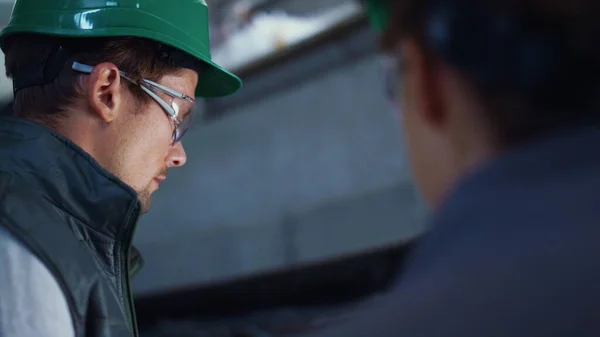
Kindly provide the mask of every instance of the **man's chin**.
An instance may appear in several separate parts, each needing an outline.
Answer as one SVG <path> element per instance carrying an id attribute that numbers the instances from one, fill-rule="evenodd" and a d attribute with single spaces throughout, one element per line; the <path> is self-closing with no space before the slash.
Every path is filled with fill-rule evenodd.
<path id="1" fill-rule="evenodd" d="M 143 215 L 149 212 L 151 207 L 151 193 L 147 191 L 142 191 L 144 192 L 138 192 L 138 198 L 140 203 L 141 209 L 141 215 Z"/>
<path id="2" fill-rule="evenodd" d="M 144 215 L 148 213 L 150 210 L 150 203 L 144 204 L 146 203 L 142 203 L 142 205 L 140 215 Z"/>

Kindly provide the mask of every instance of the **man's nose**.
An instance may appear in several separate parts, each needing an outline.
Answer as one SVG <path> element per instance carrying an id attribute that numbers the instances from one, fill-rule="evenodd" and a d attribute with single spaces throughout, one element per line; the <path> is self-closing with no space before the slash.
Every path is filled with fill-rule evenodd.
<path id="1" fill-rule="evenodd" d="M 177 142 L 177 143 L 170 147 L 166 160 L 169 168 L 182 166 L 186 163 L 187 159 L 186 153 L 181 142 Z"/>

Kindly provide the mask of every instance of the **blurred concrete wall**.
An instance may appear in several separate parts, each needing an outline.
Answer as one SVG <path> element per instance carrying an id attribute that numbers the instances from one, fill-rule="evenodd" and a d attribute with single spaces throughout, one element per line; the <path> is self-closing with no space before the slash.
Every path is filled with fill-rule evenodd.
<path id="1" fill-rule="evenodd" d="M 136 238 L 138 247 L 146 257 L 148 263 L 136 279 L 135 285 L 138 292 L 149 292 L 222 280 L 294 265 L 300 263 L 313 262 L 388 244 L 412 237 L 422 230 L 424 210 L 414 192 L 404 154 L 402 136 L 398 120 L 384 101 L 377 56 L 371 55 L 346 66 L 327 72 L 290 89 L 241 107 L 232 115 L 209 125 L 197 128 L 185 140 L 189 163 L 183 168 L 173 171 L 153 201 L 153 211 L 142 220 Z"/>

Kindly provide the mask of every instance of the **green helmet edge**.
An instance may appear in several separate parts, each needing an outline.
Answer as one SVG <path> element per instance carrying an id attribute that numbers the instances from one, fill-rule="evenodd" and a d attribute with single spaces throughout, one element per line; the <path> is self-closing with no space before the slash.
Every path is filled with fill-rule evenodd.
<path id="1" fill-rule="evenodd" d="M 200 76 L 195 92 L 195 96 L 208 98 L 232 95 L 242 87 L 242 80 L 232 73 L 226 70 L 212 61 L 208 47 L 205 43 L 196 39 L 156 16 L 142 11 L 134 11 L 118 8 L 104 9 L 103 12 L 109 12 L 112 18 L 136 16 L 143 24 L 138 27 L 124 26 L 120 25 L 114 26 L 95 27 L 88 30 L 66 25 L 61 25 L 51 21 L 48 16 L 44 17 L 40 15 L 43 11 L 21 15 L 13 12 L 10 23 L 0 32 L 0 47 L 4 48 L 4 40 L 7 36 L 22 33 L 35 33 L 44 35 L 80 38 L 130 36 L 150 39 L 170 46 L 180 50 L 209 65 Z M 81 10 L 75 10 L 71 12 L 67 10 L 62 13 L 68 12 L 72 15 L 76 15 Z"/>
<path id="2" fill-rule="evenodd" d="M 367 14 L 373 28 L 382 33 L 390 24 L 390 20 L 391 4 L 389 0 L 365 0 L 364 4 L 366 8 Z"/>

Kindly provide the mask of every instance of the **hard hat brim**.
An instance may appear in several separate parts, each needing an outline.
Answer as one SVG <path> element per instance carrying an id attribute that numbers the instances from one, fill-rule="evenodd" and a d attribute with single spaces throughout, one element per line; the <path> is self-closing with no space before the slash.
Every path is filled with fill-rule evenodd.
<path id="1" fill-rule="evenodd" d="M 12 16 L 9 24 L 0 33 L 0 47 L 4 48 L 3 43 L 5 37 L 19 33 L 35 33 L 55 36 L 81 38 L 130 36 L 150 39 L 170 46 L 185 52 L 208 65 L 202 74 L 199 74 L 199 80 L 195 93 L 197 97 L 204 97 L 208 98 L 228 96 L 238 91 L 243 86 L 240 78 L 213 62 L 210 55 L 203 52 L 209 50 L 209 46 L 166 21 L 152 14 L 136 8 L 100 8 L 102 9 L 74 10 L 64 10 L 59 16 L 40 10 L 33 12 L 27 12 Z M 135 22 L 135 27 L 130 23 Z"/>

